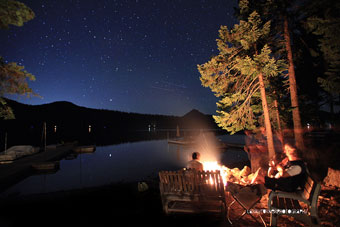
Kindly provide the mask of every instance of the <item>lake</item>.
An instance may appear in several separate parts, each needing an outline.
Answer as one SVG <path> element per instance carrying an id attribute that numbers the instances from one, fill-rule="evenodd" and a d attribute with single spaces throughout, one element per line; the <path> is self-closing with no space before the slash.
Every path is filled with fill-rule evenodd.
<path id="1" fill-rule="evenodd" d="M 166 140 L 154 140 L 150 141 L 146 141 L 104 146 L 99 146 L 94 153 L 86 154 L 80 154 L 74 159 L 70 160 L 64 159 L 60 161 L 60 168 L 55 174 L 45 174 L 33 175 L 25 179 L 2 193 L 3 197 L 22 195 L 35 194 L 82 188 L 105 185 L 119 182 L 142 181 L 157 177 L 158 172 L 162 170 L 176 170 L 185 167 L 187 161 L 189 161 L 194 148 L 168 144 Z M 221 157 L 217 157 L 221 163 L 228 166 L 233 163 L 247 161 L 247 155 L 242 149 L 228 149 L 227 152 L 217 154 Z M 237 143 L 244 143 L 244 135 L 224 135 L 218 137 L 221 141 Z M 205 154 L 202 154 L 203 161 Z"/>

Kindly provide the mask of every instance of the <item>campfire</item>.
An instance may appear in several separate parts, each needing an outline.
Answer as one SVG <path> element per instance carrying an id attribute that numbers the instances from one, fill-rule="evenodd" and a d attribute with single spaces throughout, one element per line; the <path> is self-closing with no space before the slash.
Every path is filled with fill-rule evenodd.
<path id="1" fill-rule="evenodd" d="M 216 158 L 220 156 L 220 152 L 216 148 L 218 143 L 219 143 L 214 135 L 210 133 L 202 133 L 198 139 L 197 145 L 196 149 L 198 153 L 202 154 L 203 158 L 199 161 L 203 164 L 203 170 L 208 171 L 219 171 L 221 176 L 223 180 L 224 185 L 227 186 L 227 182 L 231 182 L 237 184 L 247 186 L 245 185 L 250 185 L 256 183 L 254 182 L 259 172 L 259 168 L 255 173 L 251 173 L 251 169 L 247 166 L 244 166 L 243 169 L 236 168 L 232 168 L 232 169 L 218 163 L 218 159 Z M 210 181 L 213 182 L 213 180 Z"/>
<path id="2" fill-rule="evenodd" d="M 227 185 L 227 182 L 230 182 L 241 185 L 247 185 L 254 184 L 255 179 L 258 174 L 260 169 L 258 169 L 255 173 L 251 173 L 251 169 L 247 166 L 243 166 L 245 167 L 241 170 L 238 168 L 234 168 L 232 169 L 227 167 L 223 165 L 219 165 L 216 160 L 216 162 L 201 162 L 203 163 L 203 167 L 205 171 L 220 171 L 224 184 L 225 185 Z"/>

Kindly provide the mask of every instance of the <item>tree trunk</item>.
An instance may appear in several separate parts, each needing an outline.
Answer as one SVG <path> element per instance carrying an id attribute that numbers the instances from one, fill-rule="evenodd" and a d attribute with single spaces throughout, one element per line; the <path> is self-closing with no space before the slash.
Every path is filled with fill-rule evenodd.
<path id="1" fill-rule="evenodd" d="M 333 96 L 332 94 L 328 94 L 330 109 L 330 111 L 332 118 L 333 121 L 334 111 L 334 103 L 333 99 L 334 101 Z"/>
<path id="2" fill-rule="evenodd" d="M 278 131 L 281 133 L 282 131 L 280 117 L 278 107 L 278 103 L 276 99 L 274 101 L 275 115 L 277 122 Z"/>
<path id="3" fill-rule="evenodd" d="M 279 139 L 281 142 L 283 146 L 283 137 L 281 123 L 279 111 L 278 107 L 278 103 L 276 99 L 274 101 L 274 106 L 275 114 L 277 122 L 277 128 L 278 126 L 277 130 Z"/>
<path id="4" fill-rule="evenodd" d="M 284 18 L 284 35 L 288 61 L 289 65 L 288 69 L 289 79 L 290 93 L 292 110 L 294 129 L 294 133 L 296 145 L 298 149 L 303 150 L 304 150 L 304 146 L 301 121 L 299 108 L 296 81 L 294 65 L 292 54 L 290 39 L 290 35 L 288 25 L 288 21 L 286 15 Z"/>
<path id="5" fill-rule="evenodd" d="M 272 130 L 270 120 L 269 112 L 266 95 L 263 77 L 263 75 L 261 72 L 259 75 L 260 90 L 262 102 L 262 104 L 264 115 L 264 120 L 266 131 L 267 141 L 268 153 L 269 159 L 275 155 L 275 150 L 274 146 Z"/>

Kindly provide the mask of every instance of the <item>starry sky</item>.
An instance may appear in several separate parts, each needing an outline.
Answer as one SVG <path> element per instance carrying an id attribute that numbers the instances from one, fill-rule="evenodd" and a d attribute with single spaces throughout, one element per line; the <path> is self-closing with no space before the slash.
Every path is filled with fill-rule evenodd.
<path id="1" fill-rule="evenodd" d="M 204 88 L 199 79 L 200 75 L 197 69 L 197 64 L 202 64 L 208 61 L 210 57 L 218 53 L 216 43 L 219 27 L 224 24 L 231 28 L 237 21 L 234 15 L 234 8 L 237 4 L 237 0 L 20 0 L 35 12 L 36 17 L 21 27 L 11 26 L 9 30 L 0 30 L 0 54 L 8 62 L 16 62 L 24 66 L 26 70 L 36 76 L 36 81 L 30 83 L 30 87 L 42 97 L 25 98 L 14 96 L 8 97 L 23 103 L 35 105 L 59 101 L 68 101 L 80 106 L 129 112 L 172 115 L 181 116 L 195 108 L 206 114 L 215 114 L 217 100 L 209 88 Z"/>

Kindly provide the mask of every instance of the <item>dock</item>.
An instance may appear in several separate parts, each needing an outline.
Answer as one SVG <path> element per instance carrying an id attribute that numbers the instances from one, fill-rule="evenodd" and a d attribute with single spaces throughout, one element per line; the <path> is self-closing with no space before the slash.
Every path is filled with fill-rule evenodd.
<path id="1" fill-rule="evenodd" d="M 192 140 L 168 140 L 168 143 L 171 144 L 186 146 L 192 146 L 196 144 L 196 142 Z"/>
<path id="2" fill-rule="evenodd" d="M 243 149 L 244 145 L 244 144 L 233 143 L 223 142 L 218 142 L 217 146 L 215 146 L 219 149 L 225 149 L 232 148 Z M 168 144 L 171 144 L 183 146 L 194 146 L 198 143 L 192 140 L 168 140 Z"/>
<path id="3" fill-rule="evenodd" d="M 38 153 L 15 160 L 13 163 L 0 165 L 0 192 L 24 179 L 32 174 L 33 170 L 32 166 L 36 163 L 48 162 L 52 161 L 56 161 L 61 159 L 71 152 L 76 144 L 74 143 L 70 143 L 68 144 L 61 145 L 51 149 L 46 149 L 46 151 L 42 151 Z"/>
<path id="4" fill-rule="evenodd" d="M 245 145 L 244 144 L 230 143 L 224 143 L 227 148 L 236 148 L 243 149 Z"/>

